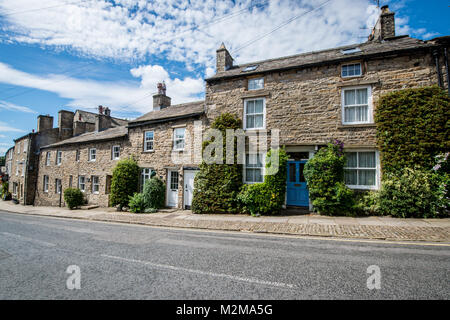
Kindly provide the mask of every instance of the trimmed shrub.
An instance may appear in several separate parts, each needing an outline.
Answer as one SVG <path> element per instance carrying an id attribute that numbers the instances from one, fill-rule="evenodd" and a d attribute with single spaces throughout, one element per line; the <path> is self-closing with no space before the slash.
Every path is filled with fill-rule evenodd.
<path id="1" fill-rule="evenodd" d="M 446 91 L 441 89 L 437 86 L 401 90 L 383 96 L 378 103 L 375 118 L 377 126 L 377 141 L 380 151 L 381 162 L 384 173 L 393 172 L 407 167 L 412 168 L 418 166 L 429 170 L 434 164 L 434 157 L 439 153 L 448 151 L 450 147 L 449 126 L 450 122 L 450 99 Z"/>
<path id="2" fill-rule="evenodd" d="M 286 191 L 286 179 L 287 171 L 286 166 L 288 158 L 287 154 L 284 148 L 276 150 L 270 150 L 266 157 L 266 173 L 263 183 L 250 184 L 248 185 L 244 184 L 238 196 L 238 198 L 242 210 L 253 215 L 265 215 L 278 213 L 284 204 Z M 275 152 L 275 158 L 278 154 L 278 172 L 272 171 L 271 155 Z"/>
<path id="3" fill-rule="evenodd" d="M 110 204 L 112 206 L 118 206 L 118 210 L 121 211 L 123 207 L 128 205 L 129 199 L 134 193 L 138 191 L 139 178 L 140 170 L 135 160 L 130 158 L 119 161 L 113 171 L 112 179 L 111 183 Z"/>
<path id="4" fill-rule="evenodd" d="M 448 216 L 449 201 L 446 188 L 449 182 L 448 175 L 443 175 L 418 168 L 405 168 L 396 172 L 390 172 L 385 175 L 382 184 L 379 196 L 379 209 L 382 214 L 405 218 L 431 218 Z"/>
<path id="5" fill-rule="evenodd" d="M 305 164 L 304 173 L 307 182 L 310 198 L 315 211 L 327 215 L 342 215 L 351 214 L 354 203 L 354 198 L 353 191 L 344 184 L 344 171 L 345 159 L 342 142 L 336 140 L 332 143 L 328 143 L 327 147 L 322 148 Z"/>
<path id="6" fill-rule="evenodd" d="M 130 210 L 130 212 L 135 213 L 141 213 L 145 211 L 145 199 L 144 194 L 140 193 L 134 193 L 134 195 L 133 196 L 129 196 L 129 199 L 128 206 Z"/>
<path id="7" fill-rule="evenodd" d="M 143 192 L 145 203 L 145 208 L 152 208 L 156 209 L 163 208 L 165 204 L 165 185 L 163 181 L 158 177 L 154 176 L 146 181 L 144 185 Z"/>
<path id="8" fill-rule="evenodd" d="M 64 200 L 66 203 L 69 209 L 73 209 L 79 206 L 83 205 L 84 201 L 83 194 L 80 189 L 74 188 L 68 188 L 64 190 Z"/>
<path id="9" fill-rule="evenodd" d="M 379 200 L 379 191 L 368 191 L 366 192 L 355 192 L 355 203 L 353 209 L 353 213 L 355 216 L 360 215 L 380 215 Z"/>
<path id="10" fill-rule="evenodd" d="M 237 156 L 235 151 L 235 164 L 226 164 L 226 144 L 223 142 L 223 164 L 207 164 L 203 161 L 200 166 L 200 171 L 195 175 L 192 205 L 192 211 L 197 214 L 208 213 L 236 213 L 238 209 L 237 197 L 242 183 L 242 165 L 238 165 L 236 160 Z M 242 125 L 242 121 L 234 115 L 229 113 L 224 113 L 215 119 L 211 126 L 212 129 L 216 129 L 221 130 L 224 140 L 226 136 L 226 129 L 240 129 Z M 212 142 L 206 140 L 203 144 L 203 150 Z M 237 139 L 234 140 L 234 150 L 236 150 L 237 143 Z"/>

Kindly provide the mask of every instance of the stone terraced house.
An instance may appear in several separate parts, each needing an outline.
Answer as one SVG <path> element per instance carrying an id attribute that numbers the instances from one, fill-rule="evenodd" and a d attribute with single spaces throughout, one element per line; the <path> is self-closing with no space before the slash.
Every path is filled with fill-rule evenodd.
<path id="1" fill-rule="evenodd" d="M 218 115 L 227 112 L 233 113 L 243 120 L 243 129 L 249 136 L 266 131 L 269 141 L 279 129 L 279 145 L 285 146 L 289 155 L 286 206 L 310 207 L 308 192 L 303 172 L 304 165 L 321 146 L 334 139 L 343 140 L 347 152 L 346 183 L 353 189 L 371 190 L 379 188 L 381 173 L 379 155 L 376 145 L 376 125 L 374 115 L 379 97 L 395 90 L 433 85 L 449 89 L 448 50 L 450 46 L 450 37 L 442 37 L 427 41 L 395 35 L 394 13 L 385 6 L 367 42 L 342 47 L 239 65 L 235 65 L 230 54 L 223 44 L 217 51 L 215 75 L 206 79 L 205 100 L 172 106 L 162 84 L 153 98 L 153 111 L 126 123 L 117 118 L 114 125 L 109 114 L 90 115 L 96 119 L 96 125 L 78 124 L 76 130 L 74 120 L 84 120 L 76 113 L 72 119 L 72 131 L 62 139 L 39 145 L 38 159 L 28 171 L 36 175 L 35 189 L 30 188 L 28 193 L 33 195 L 27 203 L 39 205 L 60 205 L 60 191 L 69 186 L 81 188 L 90 204 L 107 206 L 112 170 L 118 159 L 134 156 L 141 168 L 141 186 L 154 170 L 167 184 L 166 203 L 167 207 L 190 208 L 192 197 L 194 176 L 199 163 L 193 150 L 201 144 L 194 132 L 196 127 L 203 132 Z M 245 154 L 244 183 L 261 183 L 264 173 L 264 155 L 257 152 Z M 16 141 L 12 172 L 14 177 L 14 163 L 23 164 L 19 160 L 24 153 L 21 138 Z M 23 197 L 23 190 L 14 192 Z"/>

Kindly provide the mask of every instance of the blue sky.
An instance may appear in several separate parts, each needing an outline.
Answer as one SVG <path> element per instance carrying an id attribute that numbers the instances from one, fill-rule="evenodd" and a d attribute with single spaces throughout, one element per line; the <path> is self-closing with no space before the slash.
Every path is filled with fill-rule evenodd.
<path id="1" fill-rule="evenodd" d="M 99 104 L 110 107 L 113 116 L 133 118 L 152 110 L 152 95 L 156 90 L 156 83 L 163 80 L 167 83 L 167 93 L 175 104 L 202 99 L 204 95 L 204 78 L 214 74 L 215 51 L 223 40 L 238 64 L 365 41 L 378 15 L 375 0 L 244 0 L 225 1 L 213 0 L 113 0 L 0 0 L 0 155 L 13 145 L 13 140 L 36 128 L 36 118 L 40 113 L 53 115 L 57 124 L 57 112 L 61 109 L 73 110 L 81 109 L 95 112 Z M 415 0 L 381 1 L 381 5 L 388 4 L 396 14 L 397 34 L 407 34 L 425 40 L 450 34 L 450 2 L 442 0 L 425 1 Z M 262 37 L 292 17 L 298 17 L 287 25 L 268 36 Z"/>

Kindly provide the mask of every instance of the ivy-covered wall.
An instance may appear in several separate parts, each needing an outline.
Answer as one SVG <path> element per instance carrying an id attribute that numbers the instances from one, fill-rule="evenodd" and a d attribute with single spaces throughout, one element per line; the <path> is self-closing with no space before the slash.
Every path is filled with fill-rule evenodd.
<path id="1" fill-rule="evenodd" d="M 379 101 L 375 114 L 375 119 L 377 126 L 377 142 L 380 152 L 381 162 L 383 173 L 392 172 L 407 167 L 413 168 L 418 166 L 429 169 L 435 164 L 435 156 L 450 149 L 449 129 L 450 125 L 450 99 L 447 92 L 436 86 L 401 90 L 383 96 Z"/>

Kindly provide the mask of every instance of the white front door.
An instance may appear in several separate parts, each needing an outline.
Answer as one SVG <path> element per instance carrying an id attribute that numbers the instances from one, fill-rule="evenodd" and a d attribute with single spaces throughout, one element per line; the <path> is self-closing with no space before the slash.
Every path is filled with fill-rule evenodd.
<path id="1" fill-rule="evenodd" d="M 176 207 L 178 203 L 178 189 L 179 175 L 178 171 L 173 170 L 169 170 L 168 172 L 167 183 L 167 205 L 170 207 Z"/>
<path id="2" fill-rule="evenodd" d="M 195 175 L 197 172 L 197 170 L 185 170 L 184 173 L 184 208 L 189 210 L 192 203 L 192 202 L 194 186 L 194 179 Z"/>

